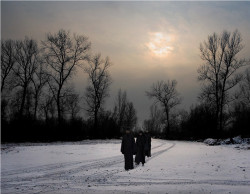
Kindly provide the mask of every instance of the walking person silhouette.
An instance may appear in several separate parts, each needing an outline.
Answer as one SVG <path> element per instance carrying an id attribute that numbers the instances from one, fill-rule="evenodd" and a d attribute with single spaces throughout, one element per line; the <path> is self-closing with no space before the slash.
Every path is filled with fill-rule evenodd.
<path id="1" fill-rule="evenodd" d="M 144 166 L 145 160 L 145 137 L 142 131 L 140 131 L 138 136 L 136 140 L 136 145 L 137 151 L 135 161 L 138 166 L 141 161 L 142 165 L 143 166 Z"/>
<path id="2" fill-rule="evenodd" d="M 133 161 L 133 155 L 135 155 L 135 151 L 136 147 L 134 137 L 131 133 L 130 130 L 127 129 L 125 135 L 123 137 L 121 147 L 121 151 L 124 156 L 125 162 L 125 170 L 129 170 L 134 168 Z"/>

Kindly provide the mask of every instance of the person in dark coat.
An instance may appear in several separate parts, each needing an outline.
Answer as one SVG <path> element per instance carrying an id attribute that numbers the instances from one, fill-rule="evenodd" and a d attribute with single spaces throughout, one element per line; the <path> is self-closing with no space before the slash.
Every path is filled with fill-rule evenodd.
<path id="1" fill-rule="evenodd" d="M 151 137 L 148 131 L 146 131 L 145 136 L 145 154 L 147 157 L 151 157 Z"/>
<path id="2" fill-rule="evenodd" d="M 143 166 L 144 166 L 145 160 L 145 136 L 144 136 L 142 131 L 140 131 L 138 136 L 136 140 L 136 145 L 137 151 L 135 161 L 138 166 L 141 161 L 142 165 Z"/>
<path id="3" fill-rule="evenodd" d="M 135 141 L 133 136 L 130 131 L 131 130 L 126 130 L 126 134 L 123 137 L 121 147 L 121 151 L 123 155 L 124 153 L 125 165 L 125 170 L 129 170 L 134 168 L 133 161 L 133 155 L 135 155 Z"/>

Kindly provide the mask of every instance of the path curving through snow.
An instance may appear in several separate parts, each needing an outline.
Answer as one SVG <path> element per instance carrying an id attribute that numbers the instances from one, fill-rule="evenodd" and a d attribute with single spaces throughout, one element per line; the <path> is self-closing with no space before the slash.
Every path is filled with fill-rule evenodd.
<path id="1" fill-rule="evenodd" d="M 250 189 L 250 150 L 238 150 L 229 146 L 218 146 L 210 147 L 201 143 L 193 142 L 169 141 L 152 139 L 152 157 L 146 159 L 146 163 L 144 167 L 140 165 L 129 171 L 124 171 L 124 159 L 120 152 L 120 140 L 114 140 L 84 141 L 76 143 L 70 143 L 18 145 L 6 145 L 2 151 L 1 155 L 2 159 L 1 186 L 2 193 L 191 193 L 235 193 L 247 193 Z"/>

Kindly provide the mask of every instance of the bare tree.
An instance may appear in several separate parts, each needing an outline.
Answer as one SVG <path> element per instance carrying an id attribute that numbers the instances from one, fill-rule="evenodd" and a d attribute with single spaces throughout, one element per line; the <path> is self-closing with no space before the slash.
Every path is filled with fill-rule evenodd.
<path id="1" fill-rule="evenodd" d="M 132 131 L 133 127 L 134 129 L 137 123 L 137 120 L 136 111 L 132 102 L 128 102 L 126 106 L 125 117 L 124 121 L 124 125 L 126 129 L 131 129 Z"/>
<path id="2" fill-rule="evenodd" d="M 18 112 L 19 114 L 22 98 L 22 89 L 17 89 L 19 90 L 16 90 L 13 94 L 10 99 L 10 117 L 14 117 L 18 116 Z"/>
<path id="3" fill-rule="evenodd" d="M 8 78 L 9 78 L 14 65 L 16 60 L 15 59 L 15 42 L 12 40 L 2 40 L 1 43 L 1 91 L 2 93 L 5 87 L 8 82 Z"/>
<path id="4" fill-rule="evenodd" d="M 166 136 L 169 135 L 170 127 L 170 114 L 171 110 L 181 103 L 181 99 L 176 89 L 177 81 L 175 80 L 168 81 L 167 82 L 161 81 L 159 81 L 155 84 L 153 84 L 150 90 L 151 91 L 146 91 L 146 95 L 150 98 L 155 98 L 157 104 L 159 102 L 160 104 L 163 108 L 166 115 Z"/>
<path id="5" fill-rule="evenodd" d="M 162 127 L 163 121 L 164 123 L 164 118 L 163 113 L 165 113 L 161 110 L 157 108 L 159 107 L 156 105 L 152 105 L 150 108 L 150 117 L 149 121 L 150 119 L 151 130 L 157 133 L 161 133 Z"/>
<path id="6" fill-rule="evenodd" d="M 201 100 L 208 101 L 215 107 L 216 121 L 217 125 L 217 129 L 221 131 L 223 128 L 223 118 L 225 105 L 229 102 L 230 96 L 229 91 L 239 83 L 242 79 L 242 75 L 236 71 L 247 64 L 247 61 L 243 59 L 237 59 L 238 53 L 243 49 L 242 40 L 240 33 L 236 30 L 232 33 L 225 31 L 220 35 L 215 33 L 208 36 L 208 40 L 200 44 L 200 48 L 201 58 L 204 62 L 198 69 L 198 80 L 203 82 L 202 91 L 200 97 Z"/>
<path id="7" fill-rule="evenodd" d="M 113 113 L 113 117 L 115 120 L 119 128 L 120 132 L 124 133 L 123 132 L 127 129 L 131 129 L 131 130 L 136 127 L 137 122 L 137 118 L 136 111 L 132 102 L 129 102 L 128 98 L 127 100 L 127 95 L 126 91 L 121 91 L 123 90 L 119 89 L 115 103 L 114 111 Z"/>
<path id="8" fill-rule="evenodd" d="M 85 98 L 87 107 L 86 109 L 90 116 L 94 117 L 94 125 L 95 129 L 97 128 L 98 124 L 98 115 L 105 102 L 105 98 L 109 96 L 109 87 L 112 82 L 111 81 L 111 77 L 108 71 L 108 69 L 111 65 L 109 58 L 107 56 L 105 60 L 101 59 L 101 54 L 97 54 L 89 61 L 89 65 L 84 69 L 88 76 L 90 82 L 88 86 L 86 87 Z"/>
<path id="9" fill-rule="evenodd" d="M 113 113 L 113 117 L 115 120 L 121 133 L 122 133 L 127 129 L 131 129 L 131 130 L 136 127 L 137 121 L 136 111 L 132 102 L 129 102 L 128 98 L 127 100 L 127 92 L 120 89 L 119 88 L 118 93 L 115 102 L 114 112 Z"/>
<path id="10" fill-rule="evenodd" d="M 18 41 L 15 43 L 16 51 L 15 59 L 17 63 L 13 68 L 16 78 L 16 85 L 17 87 L 21 87 L 22 92 L 20 109 L 19 110 L 19 116 L 23 116 L 27 92 L 31 82 L 34 74 L 37 67 L 38 62 L 37 58 L 38 54 L 38 47 L 36 41 L 33 40 L 26 37 L 23 41 Z"/>
<path id="11" fill-rule="evenodd" d="M 33 92 L 34 94 L 33 89 L 30 85 L 27 89 L 26 94 L 26 96 L 24 108 L 24 115 L 28 116 L 30 118 L 32 115 L 34 102 L 33 104 Z"/>
<path id="12" fill-rule="evenodd" d="M 89 58 L 88 52 L 90 49 L 91 44 L 86 36 L 75 35 L 71 37 L 70 33 L 63 30 L 61 30 L 55 34 L 48 34 L 46 40 L 42 41 L 43 49 L 43 53 L 45 61 L 48 65 L 49 69 L 50 79 L 49 86 L 51 90 L 57 105 L 58 120 L 59 124 L 62 118 L 62 105 L 63 107 L 62 100 L 63 96 L 62 93 L 64 88 L 76 70 L 76 66 L 83 66 L 84 62 Z"/>
<path id="13" fill-rule="evenodd" d="M 71 120 L 72 120 L 76 119 L 77 115 L 80 112 L 81 108 L 79 105 L 80 103 L 81 98 L 80 100 L 79 94 L 73 93 L 70 94 L 69 93 L 66 99 L 66 101 L 67 109 L 70 115 Z"/>
<path id="14" fill-rule="evenodd" d="M 240 98 L 244 105 L 250 107 L 250 69 L 247 69 L 247 71 L 245 71 L 244 76 L 244 78 L 241 84 L 240 85 L 240 93 L 239 91 Z"/>
<path id="15" fill-rule="evenodd" d="M 7 120 L 8 116 L 7 117 L 8 113 L 7 115 L 8 105 L 8 101 L 2 98 L 1 101 L 1 121 L 2 123 Z"/>
<path id="16" fill-rule="evenodd" d="M 42 90 L 49 80 L 48 75 L 44 68 L 44 64 L 40 62 L 36 70 L 32 79 L 33 86 L 34 90 L 34 112 L 33 116 L 36 120 L 37 116 L 37 112 L 39 104 L 39 101 L 42 94 Z"/>
<path id="17" fill-rule="evenodd" d="M 44 116 L 46 121 L 47 121 L 51 118 L 52 119 L 54 119 L 56 110 L 56 104 L 52 94 L 48 93 L 49 94 L 45 95 L 43 100 L 39 106 L 40 106 L 40 110 L 41 112 Z"/>
<path id="18" fill-rule="evenodd" d="M 120 131 L 121 132 L 125 130 L 124 126 L 125 116 L 127 104 L 128 103 L 126 91 L 122 92 L 122 91 L 123 90 L 119 89 L 117 97 L 115 103 L 114 112 L 113 114 Z"/>

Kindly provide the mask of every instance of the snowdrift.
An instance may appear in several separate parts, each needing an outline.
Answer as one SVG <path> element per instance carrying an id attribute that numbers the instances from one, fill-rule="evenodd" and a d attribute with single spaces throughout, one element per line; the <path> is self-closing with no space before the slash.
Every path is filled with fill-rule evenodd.
<path id="1" fill-rule="evenodd" d="M 243 138 L 240 136 L 236 136 L 238 137 L 223 139 L 217 139 L 209 138 L 204 140 L 203 143 L 204 143 L 210 146 L 219 145 L 238 145 L 234 147 L 237 147 L 235 148 L 250 149 L 250 138 Z"/>

